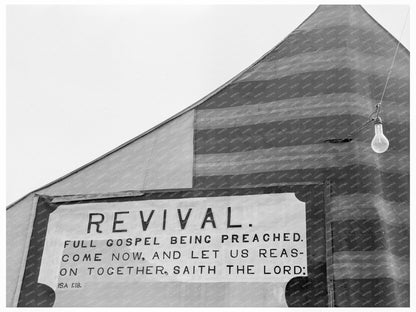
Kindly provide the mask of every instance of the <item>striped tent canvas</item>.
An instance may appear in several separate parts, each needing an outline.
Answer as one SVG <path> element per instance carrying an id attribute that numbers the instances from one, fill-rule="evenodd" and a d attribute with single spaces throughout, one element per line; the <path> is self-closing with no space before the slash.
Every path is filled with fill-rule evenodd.
<path id="1" fill-rule="evenodd" d="M 282 42 L 230 83 L 196 107 L 194 141 L 195 154 L 194 187 L 199 188 L 257 186 L 265 186 L 283 182 L 320 181 L 328 179 L 333 183 L 330 216 L 333 227 L 335 301 L 338 306 L 408 305 L 409 248 L 409 53 L 401 44 L 383 101 L 382 112 L 386 134 L 391 143 L 389 151 L 380 155 L 371 150 L 372 129 L 365 130 L 349 144 L 327 144 L 324 140 L 335 137 L 343 138 L 364 124 L 381 97 L 387 74 L 398 42 L 359 6 L 320 6 L 311 16 Z"/>
<path id="2" fill-rule="evenodd" d="M 311 16 L 282 42 L 225 87 L 196 107 L 195 128 L 195 158 L 194 187 L 201 188 L 221 187 L 262 186 L 283 182 L 320 181 L 328 179 L 333 182 L 330 217 L 333 227 L 335 301 L 338 306 L 408 305 L 409 248 L 409 53 L 401 44 L 383 101 L 382 112 L 386 134 L 391 143 L 389 151 L 380 155 L 371 150 L 372 129 L 367 129 L 349 144 L 327 144 L 324 140 L 335 137 L 343 138 L 366 122 L 368 117 L 380 99 L 396 47 L 398 42 L 359 6 L 320 6 Z"/>
<path id="3" fill-rule="evenodd" d="M 324 5 L 320 7 L 280 43 L 247 69 L 206 97 L 164 123 L 77 170 L 35 191 L 8 207 L 7 214 L 7 295 L 8 305 L 17 305 L 25 265 L 27 244 L 34 213 L 33 199 L 35 195 L 49 195 L 90 194 L 134 190 L 181 189 L 202 190 L 228 190 L 293 185 L 328 184 L 328 210 L 325 215 L 312 209 L 308 216 L 318 234 L 308 237 L 308 265 L 314 284 L 307 280 L 289 283 L 286 289 L 286 303 L 292 306 L 409 306 L 409 52 L 359 5 Z M 274 306 L 277 299 L 272 284 L 238 285 L 227 283 L 189 285 L 178 283 L 163 285 L 149 283 L 146 289 L 135 289 L 143 305 L 258 306 Z M 383 99 L 381 111 L 385 133 L 391 144 L 384 154 L 375 154 L 369 145 L 374 134 L 371 126 L 362 131 L 351 142 L 339 144 L 327 143 L 329 138 L 343 138 L 363 125 L 381 98 L 391 63 L 397 47 L 397 55 Z M 326 221 L 331 227 L 330 242 L 320 239 Z M 118 300 L 106 292 L 107 305 L 115 305 Z M 331 263 L 324 254 L 329 245 L 331 252 Z M 149 301 L 149 293 L 159 294 Z"/>

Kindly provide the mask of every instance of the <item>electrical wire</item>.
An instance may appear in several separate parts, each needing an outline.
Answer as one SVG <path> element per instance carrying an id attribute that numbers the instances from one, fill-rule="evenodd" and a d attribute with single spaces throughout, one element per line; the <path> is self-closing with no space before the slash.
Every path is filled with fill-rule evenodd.
<path id="1" fill-rule="evenodd" d="M 376 119 L 378 119 L 380 114 L 381 106 L 383 100 L 388 84 L 392 71 L 400 44 L 405 27 L 406 26 L 409 13 L 410 9 L 408 9 L 405 19 L 402 29 L 394 54 L 390 68 L 387 77 L 382 94 L 379 102 L 377 103 L 375 111 L 369 116 L 372 117 L 372 115 L 376 114 Z"/>

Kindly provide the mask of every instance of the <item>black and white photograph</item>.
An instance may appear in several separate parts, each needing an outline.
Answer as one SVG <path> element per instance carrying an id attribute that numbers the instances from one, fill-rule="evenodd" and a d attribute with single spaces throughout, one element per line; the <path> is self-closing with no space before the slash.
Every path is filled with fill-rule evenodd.
<path id="1" fill-rule="evenodd" d="M 168 307 L 385 308 L 411 308 L 411 241 L 410 137 L 410 44 L 413 8 L 410 4 L 345 3 L 213 2 L 43 2 L 8 2 L 4 6 L 4 88 L 5 170 L 4 307 L 61 307 L 78 308 L 101 307 Z"/>

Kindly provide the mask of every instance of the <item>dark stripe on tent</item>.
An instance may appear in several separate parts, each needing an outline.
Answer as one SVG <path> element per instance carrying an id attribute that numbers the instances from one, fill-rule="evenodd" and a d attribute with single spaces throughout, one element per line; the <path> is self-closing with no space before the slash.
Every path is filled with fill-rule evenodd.
<path id="1" fill-rule="evenodd" d="M 379 102 L 384 86 L 386 77 L 369 74 L 347 68 L 339 68 L 330 70 L 301 73 L 270 80 L 250 81 L 236 82 L 198 106 L 197 109 L 211 109 L 263 103 L 300 97 L 314 96 L 324 94 L 349 93 L 356 93 L 373 99 Z M 384 97 L 384 101 L 404 102 L 408 102 L 409 98 L 409 79 L 400 78 L 390 78 L 388 87 Z"/>
<path id="2" fill-rule="evenodd" d="M 269 61 L 281 58 L 309 52 L 324 51 L 348 46 L 348 48 L 376 55 L 393 55 L 395 47 L 395 42 L 393 38 L 387 38 L 372 30 L 353 26 L 340 25 L 334 26 L 304 31 L 305 30 L 298 30 L 290 35 L 273 51 L 263 61 Z"/>
<path id="3" fill-rule="evenodd" d="M 409 284 L 402 283 L 398 283 L 392 279 L 388 278 L 376 278 L 374 279 L 351 279 L 335 280 L 335 298 L 336 306 L 341 307 L 387 307 L 394 306 L 409 307 Z"/>
<path id="4" fill-rule="evenodd" d="M 194 176 L 194 188 L 208 189 L 223 188 L 253 187 L 258 186 L 269 186 L 281 183 L 292 183 L 312 181 L 322 181 L 329 179 L 334 182 L 333 190 L 335 195 L 345 195 L 359 193 L 367 193 L 380 195 L 386 200 L 398 202 L 409 202 L 409 174 L 393 173 L 384 173 L 372 167 L 361 165 L 353 165 L 341 168 L 314 169 L 294 170 L 283 170 L 272 172 L 255 173 L 251 174 L 210 176 Z"/>
<path id="5" fill-rule="evenodd" d="M 231 85 L 218 96 L 213 98 L 198 106 L 199 109 L 237 106 L 244 105 L 255 104 L 286 99 L 324 94 L 344 93 L 348 92 L 355 93 L 375 99 L 379 100 L 385 81 L 385 76 L 379 76 L 365 73 L 349 68 L 338 68 L 329 70 L 300 73 L 271 80 L 249 81 L 238 82 Z M 388 91 L 385 95 L 385 101 L 389 100 L 399 102 L 408 102 L 408 93 L 409 81 L 405 79 L 392 78 L 389 80 Z"/>
<path id="6" fill-rule="evenodd" d="M 355 115 L 339 115 L 335 116 L 330 116 L 290 120 L 281 121 L 229 128 L 211 129 L 195 130 L 195 154 L 207 154 L 239 152 L 277 147 L 303 145 L 320 143 L 329 138 L 344 138 L 354 129 L 358 128 L 367 121 L 367 118 Z M 409 125 L 405 124 L 401 125 L 387 122 L 384 125 L 383 129 L 390 142 L 390 150 L 408 151 L 409 145 L 409 140 L 406 134 L 409 130 Z M 373 129 L 370 127 L 361 133 L 357 140 L 370 142 L 373 136 Z"/>
<path id="7" fill-rule="evenodd" d="M 391 225 L 379 220 L 375 220 L 347 220 L 332 222 L 332 234 L 334 238 L 333 243 L 334 252 L 351 251 L 364 251 L 387 250 L 395 255 L 409 257 L 409 228 L 402 225 Z"/>

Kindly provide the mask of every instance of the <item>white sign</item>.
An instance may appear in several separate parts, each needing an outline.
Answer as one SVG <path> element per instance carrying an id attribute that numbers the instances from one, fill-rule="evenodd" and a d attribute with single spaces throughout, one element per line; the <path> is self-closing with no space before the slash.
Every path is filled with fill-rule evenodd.
<path id="1" fill-rule="evenodd" d="M 305 203 L 298 200 L 293 193 L 195 198 L 92 203 L 65 205 L 60 206 L 50 215 L 38 283 L 46 284 L 54 289 L 82 289 L 86 283 L 98 283 L 132 281 L 169 281 L 192 282 L 286 282 L 297 276 L 306 276 L 307 272 Z"/>

